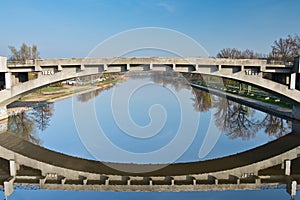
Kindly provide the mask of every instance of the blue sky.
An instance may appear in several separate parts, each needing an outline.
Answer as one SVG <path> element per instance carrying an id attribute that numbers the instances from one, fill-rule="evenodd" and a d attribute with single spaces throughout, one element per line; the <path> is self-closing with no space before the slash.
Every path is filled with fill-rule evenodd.
<path id="1" fill-rule="evenodd" d="M 236 47 L 240 49 L 252 49 L 264 53 L 268 52 L 274 40 L 291 34 L 300 33 L 300 0 L 254 0 L 250 1 L 232 0 L 156 0 L 73 0 L 49 1 L 29 0 L 25 1 L 17 0 L 0 0 L 0 20 L 1 24 L 0 39 L 0 55 L 9 56 L 8 45 L 20 46 L 22 42 L 38 45 L 42 58 L 61 57 L 84 57 L 100 42 L 113 35 L 133 28 L 150 27 L 159 27 L 173 29 L 191 37 L 201 44 L 208 52 L 210 56 L 215 56 L 218 51 L 225 47 Z"/>

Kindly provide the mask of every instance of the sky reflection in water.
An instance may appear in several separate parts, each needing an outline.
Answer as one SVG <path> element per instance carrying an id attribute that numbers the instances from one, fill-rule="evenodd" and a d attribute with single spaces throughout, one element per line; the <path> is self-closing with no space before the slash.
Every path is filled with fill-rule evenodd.
<path id="1" fill-rule="evenodd" d="M 129 102 L 129 108 L 131 116 L 135 123 L 141 126 L 146 126 L 150 121 L 148 110 L 152 105 L 157 104 L 162 105 L 167 115 L 165 126 L 161 130 L 157 135 L 145 139 L 135 138 L 124 133 L 117 125 L 114 120 L 110 105 L 110 101 L 113 89 L 111 88 L 93 93 L 88 93 L 77 96 L 74 99 L 84 104 L 89 103 L 96 96 L 94 100 L 97 118 L 106 135 L 112 143 L 125 150 L 137 153 L 145 153 L 157 150 L 163 147 L 171 141 L 176 135 L 180 122 L 181 111 L 176 98 L 178 94 L 186 96 L 187 105 L 191 107 L 182 109 L 191 109 L 200 116 L 199 127 L 195 138 L 189 148 L 176 162 L 183 162 L 203 160 L 221 157 L 244 151 L 259 146 L 277 138 L 291 131 L 289 123 L 285 120 L 216 96 L 200 90 L 193 90 L 186 85 L 181 83 L 175 79 L 161 79 L 155 75 L 148 77 L 142 77 L 153 83 L 135 92 Z M 48 104 L 42 107 L 23 113 L 19 115 L 10 117 L 9 122 L 9 130 L 30 141 L 56 151 L 71 155 L 89 159 L 95 159 L 86 149 L 82 143 L 77 133 L 73 118 L 72 107 L 72 97 L 52 104 Z M 220 137 L 211 152 L 203 158 L 199 158 L 198 153 L 208 129 L 211 117 L 215 126 L 221 132 Z M 139 78 L 134 78 L 118 84 L 126 85 Z M 104 161 L 126 162 L 122 158 L 113 160 L 106 160 Z M 177 94 L 171 94 L 170 89 L 176 90 Z"/>

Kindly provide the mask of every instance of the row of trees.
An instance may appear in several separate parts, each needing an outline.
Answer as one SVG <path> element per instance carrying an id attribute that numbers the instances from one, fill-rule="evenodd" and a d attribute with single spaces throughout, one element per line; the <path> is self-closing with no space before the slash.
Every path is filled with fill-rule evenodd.
<path id="1" fill-rule="evenodd" d="M 261 58 L 283 62 L 281 63 L 293 62 L 294 58 L 300 55 L 300 35 L 295 34 L 297 35 L 291 36 L 293 35 L 289 35 L 285 38 L 281 38 L 275 41 L 271 47 L 271 52 L 268 54 L 264 54 L 256 52 L 252 50 L 247 49 L 243 51 L 239 50 L 235 48 L 227 48 L 221 49 L 217 55 L 218 58 L 223 58 L 244 59 L 263 59 Z"/>
<path id="2" fill-rule="evenodd" d="M 21 61 L 25 62 L 25 60 L 32 59 L 39 59 L 39 52 L 36 45 L 29 46 L 24 43 L 23 43 L 18 51 L 15 46 L 8 46 L 11 52 L 11 57 L 10 55 L 9 61 Z"/>

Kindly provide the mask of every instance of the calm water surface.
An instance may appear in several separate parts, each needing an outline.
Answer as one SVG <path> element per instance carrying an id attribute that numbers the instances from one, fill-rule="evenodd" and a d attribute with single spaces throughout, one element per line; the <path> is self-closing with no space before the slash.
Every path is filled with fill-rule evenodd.
<path id="1" fill-rule="evenodd" d="M 134 160 L 130 157 L 124 157 L 107 153 L 102 156 L 101 148 L 97 149 L 98 153 L 94 154 L 82 139 L 82 133 L 78 133 L 73 117 L 74 113 L 89 105 L 93 107 L 95 112 L 93 116 L 85 116 L 83 111 L 79 113 L 82 117 L 81 121 L 88 124 L 95 117 L 105 136 L 113 145 L 127 152 L 137 154 L 153 152 L 160 150 L 170 143 L 178 134 L 185 111 L 189 112 L 185 125 L 189 126 L 184 130 L 192 130 L 196 123 L 195 135 L 186 149 L 174 162 L 186 162 L 204 160 L 222 157 L 241 152 L 260 146 L 291 132 L 291 123 L 286 120 L 210 94 L 200 90 L 193 89 L 184 83 L 171 78 L 161 79 L 154 75 L 149 77 L 127 77 L 124 82 L 118 83 L 113 87 L 80 95 L 53 103 L 49 103 L 31 110 L 9 118 L 9 131 L 34 143 L 55 151 L 82 158 L 115 162 L 160 163 L 165 163 L 165 157 L 147 158 L 140 160 Z M 163 199 L 167 198 L 184 199 L 188 198 L 195 199 L 213 197 L 213 199 L 233 199 L 237 197 L 252 199 L 256 196 L 266 197 L 273 199 L 289 199 L 288 194 L 283 190 L 270 190 L 266 191 L 243 191 L 211 192 L 171 193 L 104 193 L 90 192 L 28 191 L 30 199 L 36 199 L 39 195 L 61 198 L 61 195 L 70 195 L 66 198 L 78 199 L 86 195 L 93 198 L 124 199 L 138 198 L 155 199 Z M 119 88 L 125 94 L 119 94 L 119 98 L 115 101 L 117 109 L 122 109 L 117 105 L 123 105 L 125 100 L 128 106 L 127 110 L 132 120 L 122 124 L 116 122 L 115 114 L 112 110 L 112 100 L 116 92 L 115 88 Z M 161 119 L 163 127 L 150 127 L 154 117 Z M 144 130 L 133 135 L 127 134 L 128 128 Z M 21 190 L 16 192 L 10 199 L 16 199 L 26 192 Z M 134 86 L 136 86 L 129 99 L 126 99 L 126 91 Z M 156 129 L 157 133 L 148 137 L 146 131 L 147 127 L 151 130 Z M 176 148 L 172 148 L 167 151 L 171 158 Z M 87 130 L 91 135 L 97 131 L 91 128 Z M 95 141 L 101 146 L 103 141 Z M 141 88 L 141 83 L 146 83 Z M 76 106 L 75 112 L 72 106 Z M 204 145 L 208 141 L 210 145 Z"/>
<path id="2" fill-rule="evenodd" d="M 90 159 L 96 159 L 85 147 L 81 141 L 73 117 L 74 111 L 71 106 L 83 106 L 89 104 L 95 107 L 97 121 L 108 139 L 115 145 L 129 152 L 138 153 L 146 153 L 161 149 L 169 143 L 173 138 L 177 137 L 178 130 L 181 122 L 182 109 L 189 110 L 192 116 L 198 116 L 199 120 L 192 119 L 187 119 L 188 125 L 197 123 L 198 127 L 195 136 L 187 150 L 183 154 L 176 162 L 183 162 L 196 161 L 221 157 L 248 150 L 266 143 L 291 132 L 291 124 L 286 120 L 210 94 L 200 90 L 193 89 L 185 85 L 177 85 L 170 81 L 165 81 L 165 83 L 157 82 L 150 78 L 143 78 L 148 84 L 135 90 L 129 101 L 129 113 L 133 121 L 137 126 L 144 127 L 151 123 L 151 119 L 149 115 L 149 110 L 152 105 L 161 105 L 163 111 L 159 110 L 157 117 L 164 114 L 166 115 L 166 120 L 164 125 L 156 135 L 147 138 L 135 137 L 129 135 L 119 127 L 113 115 L 111 101 L 115 87 L 128 88 L 133 84 L 140 84 L 138 78 L 128 80 L 108 89 L 84 94 L 31 110 L 16 116 L 9 117 L 9 130 L 29 140 L 34 143 L 39 144 L 46 148 L 74 156 Z M 200 149 L 204 142 L 204 138 L 209 134 L 209 125 L 213 132 L 216 143 L 204 157 L 199 156 Z M 105 161 L 126 162 L 123 158 L 115 157 L 111 159 L 107 156 Z M 177 96 L 184 96 L 184 105 L 180 105 Z M 94 116 L 84 116 L 82 122 L 88 121 Z M 97 131 L 89 128 L 87 132 Z M 163 162 L 157 158 L 156 163 Z M 126 99 L 120 99 L 117 101 L 126 101 Z M 173 149 L 169 149 L 171 155 Z M 148 162 L 144 159 L 143 164 Z M 100 146 L 102 141 L 98 141 Z M 140 162 L 132 160 L 130 162 Z"/>

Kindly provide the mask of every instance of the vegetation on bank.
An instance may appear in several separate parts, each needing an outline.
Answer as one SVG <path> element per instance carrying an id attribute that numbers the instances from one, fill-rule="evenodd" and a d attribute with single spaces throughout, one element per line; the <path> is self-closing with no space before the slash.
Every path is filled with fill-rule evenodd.
<path id="1" fill-rule="evenodd" d="M 84 77 L 80 77 L 77 81 L 73 80 L 72 85 L 66 84 L 68 83 L 63 84 L 63 82 L 60 82 L 38 89 L 31 93 L 21 98 L 19 101 L 54 101 L 52 100 L 68 97 L 77 94 L 90 91 L 90 90 L 94 90 L 101 89 L 112 86 L 118 82 L 122 81 L 123 79 L 122 73 L 109 74 L 103 73 L 105 74 L 93 75 Z"/>
<path id="2" fill-rule="evenodd" d="M 40 90 L 43 94 L 43 92 L 49 92 L 47 93 L 62 91 L 67 89 L 63 87 L 50 86 L 48 86 L 43 88 Z"/>
<path id="3" fill-rule="evenodd" d="M 237 81 L 224 78 L 216 77 L 207 75 L 195 74 L 185 74 L 185 76 L 189 82 L 198 85 L 220 91 L 221 92 L 234 94 L 240 96 L 249 98 L 268 103 L 278 106 L 292 109 L 292 104 L 289 103 L 265 91 L 247 84 L 241 83 Z"/>

